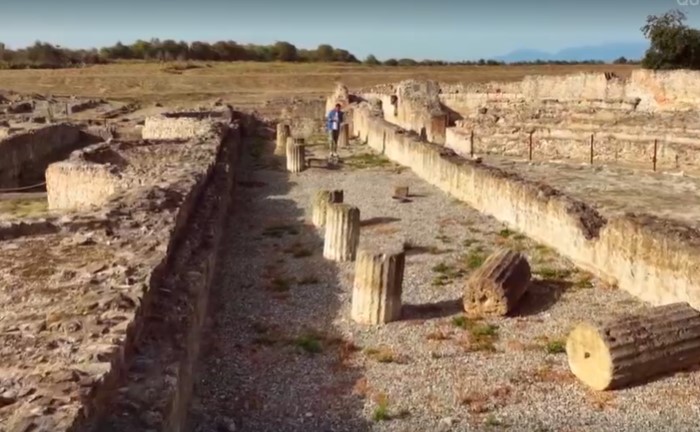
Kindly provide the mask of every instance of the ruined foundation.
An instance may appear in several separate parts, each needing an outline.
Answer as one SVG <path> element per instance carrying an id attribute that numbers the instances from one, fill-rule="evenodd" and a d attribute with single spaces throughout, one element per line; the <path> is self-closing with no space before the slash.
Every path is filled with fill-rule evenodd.
<path id="1" fill-rule="evenodd" d="M 596 390 L 605 390 L 616 389 L 643 382 L 655 376 L 680 370 L 700 364 L 700 313 L 684 302 L 657 307 L 642 315 L 626 317 L 600 326 L 582 324 L 575 328 L 568 337 L 566 348 L 570 369 L 583 383 Z"/>
<path id="2" fill-rule="evenodd" d="M 317 227 L 325 227 L 326 223 L 327 207 L 331 204 L 343 203 L 344 197 L 343 190 L 323 190 L 317 192 L 312 203 L 312 223 Z"/>
<path id="3" fill-rule="evenodd" d="M 323 257 L 333 261 L 351 261 L 355 260 L 360 234 L 360 210 L 356 207 L 346 204 L 331 204 L 327 206 L 326 227 L 324 241 Z"/>
<path id="4" fill-rule="evenodd" d="M 366 250 L 360 250 L 357 254 L 357 259 L 355 269 L 355 277 L 352 296 L 351 317 L 356 323 L 371 325 L 385 324 L 400 319 L 402 306 L 402 287 L 405 264 L 405 251 L 383 251 L 379 252 Z"/>
<path id="5" fill-rule="evenodd" d="M 55 124 L 38 128 L 8 136 L 0 141 L 0 189 L 14 188 L 36 184 L 41 182 L 45 170 L 50 163 L 68 156 L 70 152 L 84 145 L 80 130 L 77 126 L 70 124 Z"/>
<path id="6" fill-rule="evenodd" d="M 73 152 L 67 160 L 49 165 L 46 174 L 49 208 L 80 210 L 66 214 L 56 213 L 41 219 L 0 223 L 3 259 L 19 269 L 30 268 L 19 280 L 12 272 L 0 272 L 0 282 L 12 284 L 14 290 L 2 292 L 3 314 L 14 317 L 12 322 L 0 323 L 0 342 L 7 347 L 0 366 L 15 368 L 12 379 L 2 382 L 4 395 L 15 395 L 0 402 L 9 414 L 0 418 L 0 430 L 86 431 L 99 430 L 182 430 L 193 383 L 193 367 L 197 360 L 218 243 L 235 181 L 241 138 L 239 125 L 200 117 L 201 113 L 181 113 L 188 121 L 160 116 L 149 120 L 146 134 L 157 141 L 126 141 L 112 140 Z M 73 127 L 58 124 L 46 127 L 60 130 L 49 143 L 74 135 Z M 13 328 L 33 329 L 31 340 L 15 337 Z M 70 340 L 70 348 L 57 355 L 53 348 L 57 340 Z M 36 368 L 47 355 L 52 357 L 37 377 Z M 24 263 L 27 252 L 38 258 L 31 263 Z M 34 143 L 24 141 L 25 151 L 32 151 Z M 119 123 L 133 127 L 127 120 Z"/>
<path id="7" fill-rule="evenodd" d="M 467 315 L 471 317 L 504 316 L 514 309 L 526 291 L 530 282 L 531 274 L 529 263 L 521 253 L 511 250 L 503 249 L 493 254 L 472 274 L 467 282 L 464 297 L 464 308 Z"/>

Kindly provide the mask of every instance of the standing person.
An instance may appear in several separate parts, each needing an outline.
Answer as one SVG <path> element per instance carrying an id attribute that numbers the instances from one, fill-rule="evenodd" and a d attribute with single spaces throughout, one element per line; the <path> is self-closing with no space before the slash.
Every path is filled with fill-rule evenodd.
<path id="1" fill-rule="evenodd" d="M 339 134 L 340 130 L 340 126 L 343 122 L 344 114 L 341 109 L 341 104 L 336 104 L 334 109 L 329 112 L 326 119 L 326 126 L 329 133 L 330 149 L 330 154 L 331 158 L 337 157 L 337 147 Z"/>

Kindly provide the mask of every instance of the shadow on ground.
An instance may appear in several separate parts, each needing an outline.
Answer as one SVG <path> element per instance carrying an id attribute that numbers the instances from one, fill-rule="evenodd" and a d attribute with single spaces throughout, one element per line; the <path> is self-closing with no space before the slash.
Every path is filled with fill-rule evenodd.
<path id="1" fill-rule="evenodd" d="M 527 316 L 536 315 L 549 309 L 558 301 L 566 290 L 572 287 L 573 283 L 569 281 L 563 280 L 543 279 L 545 280 L 533 279 L 525 294 L 518 305 L 512 312 L 512 316 Z"/>
<path id="2" fill-rule="evenodd" d="M 402 320 L 423 320 L 448 317 L 459 313 L 463 311 L 463 301 L 461 297 L 456 299 L 443 301 L 435 303 L 417 304 L 404 304 L 402 308 Z"/>
<path id="3" fill-rule="evenodd" d="M 338 295 L 341 288 L 336 265 L 321 256 L 322 240 L 316 229 L 303 223 L 304 213 L 296 202 L 286 197 L 291 188 L 290 175 L 278 168 L 281 164 L 266 164 L 250 158 L 270 158 L 274 143 L 268 142 L 263 156 L 246 155 L 244 166 L 256 166 L 260 169 L 243 169 L 240 183 L 252 186 L 238 189 L 219 260 L 217 282 L 213 288 L 209 315 L 213 317 L 203 349 L 188 426 L 190 432 L 228 431 L 275 432 L 298 431 L 370 431 L 370 423 L 362 414 L 364 401 L 353 393 L 353 388 L 363 375 L 363 371 L 344 362 L 353 348 L 332 327 L 340 306 Z"/>

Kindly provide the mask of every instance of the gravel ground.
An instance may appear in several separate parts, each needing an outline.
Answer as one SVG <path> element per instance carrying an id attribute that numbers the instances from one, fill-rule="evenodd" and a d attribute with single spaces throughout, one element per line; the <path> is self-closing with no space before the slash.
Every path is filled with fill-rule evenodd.
<path id="1" fill-rule="evenodd" d="M 220 282 L 214 293 L 213 321 L 196 385 L 190 431 L 197 431 L 490 431 L 686 431 L 697 430 L 700 408 L 687 402 L 700 394 L 700 374 L 689 371 L 623 391 L 600 393 L 588 392 L 570 373 L 561 347 L 566 335 L 577 322 L 642 310 L 646 307 L 628 295 L 579 272 L 552 251 L 506 229 L 502 224 L 456 201 L 412 174 L 370 156 L 346 155 L 355 166 L 334 170 L 315 168 L 293 176 L 270 169 L 251 170 L 239 189 L 220 265 Z M 322 232 L 310 226 L 311 196 L 319 189 L 343 188 L 346 202 L 359 206 L 363 218 L 362 245 L 403 242 L 409 245 L 403 290 L 404 320 L 371 329 L 348 320 L 354 263 L 332 263 L 322 258 Z M 536 275 L 530 289 L 514 317 L 478 322 L 462 318 L 460 299 L 465 279 L 490 251 L 502 244 L 517 248 L 526 253 Z M 411 202 L 399 203 L 391 199 L 394 185 L 408 185 L 412 194 Z M 358 161 L 375 167 L 357 168 Z"/>

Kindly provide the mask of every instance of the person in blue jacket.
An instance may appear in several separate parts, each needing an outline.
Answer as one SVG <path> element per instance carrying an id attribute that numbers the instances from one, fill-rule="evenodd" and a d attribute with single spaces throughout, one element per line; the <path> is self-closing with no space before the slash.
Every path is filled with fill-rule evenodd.
<path id="1" fill-rule="evenodd" d="M 331 156 L 337 156 L 337 147 L 339 134 L 340 130 L 340 126 L 344 119 L 344 114 L 341 109 L 341 104 L 336 104 L 334 109 L 330 111 L 327 115 L 326 122 L 326 128 L 329 133 L 330 146 L 330 150 Z"/>

